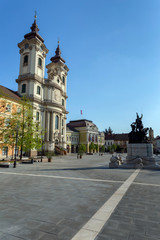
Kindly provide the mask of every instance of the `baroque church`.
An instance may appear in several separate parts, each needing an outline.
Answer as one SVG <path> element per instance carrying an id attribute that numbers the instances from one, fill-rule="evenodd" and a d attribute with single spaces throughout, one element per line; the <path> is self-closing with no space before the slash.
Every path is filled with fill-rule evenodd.
<path id="1" fill-rule="evenodd" d="M 40 124 L 42 130 L 39 134 L 44 138 L 42 152 L 53 151 L 61 151 L 71 153 L 77 152 L 80 144 L 86 145 L 86 152 L 90 153 L 89 146 L 92 141 L 97 147 L 96 151 L 99 151 L 100 147 L 104 144 L 104 132 L 99 132 L 97 126 L 91 121 L 83 119 L 71 121 L 66 125 L 66 115 L 68 112 L 66 111 L 67 89 L 67 75 L 69 70 L 64 60 L 61 56 L 61 51 L 59 46 L 59 42 L 54 56 L 50 59 L 50 63 L 46 65 L 48 78 L 45 78 L 45 60 L 48 50 L 44 43 L 44 39 L 39 35 L 39 31 L 36 20 L 36 15 L 34 21 L 31 27 L 31 31 L 24 35 L 24 39 L 18 44 L 20 56 L 20 64 L 19 75 L 16 81 L 18 84 L 18 92 L 13 91 L 0 85 L 0 109 L 3 105 L 3 95 L 7 97 L 6 107 L 7 111 L 4 110 L 0 111 L 0 117 L 5 118 L 7 123 L 8 114 L 18 111 L 20 99 L 25 96 L 29 99 L 32 104 L 34 117 L 35 121 Z M 9 156 L 13 155 L 13 150 L 9 146 L 5 146 L 2 139 L 0 139 L 0 157 Z M 37 150 L 31 150 L 31 155 L 33 156 L 37 155 Z"/>
<path id="2" fill-rule="evenodd" d="M 44 129 L 44 151 L 53 151 L 56 144 L 66 149 L 66 114 L 68 113 L 66 110 L 66 102 L 67 96 L 66 91 L 67 79 L 67 75 L 69 70 L 64 60 L 61 56 L 61 51 L 59 46 L 59 42 L 54 56 L 50 59 L 51 62 L 46 66 L 47 70 L 48 77 L 46 78 L 44 77 L 45 73 L 45 60 L 48 50 L 44 43 L 44 39 L 39 35 L 39 31 L 36 20 L 36 15 L 34 21 L 31 27 L 31 32 L 27 33 L 22 41 L 18 44 L 20 55 L 20 66 L 19 75 L 16 81 L 18 84 L 18 92 L 21 96 L 25 95 L 32 102 L 35 116 L 37 121 L 41 122 L 42 129 Z"/>

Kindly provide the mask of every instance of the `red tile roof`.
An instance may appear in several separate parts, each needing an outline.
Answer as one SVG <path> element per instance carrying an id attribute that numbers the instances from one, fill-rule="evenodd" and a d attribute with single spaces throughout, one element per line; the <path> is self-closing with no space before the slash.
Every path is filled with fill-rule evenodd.
<path id="1" fill-rule="evenodd" d="M 120 134 L 105 134 L 105 140 L 109 140 L 122 141 L 128 141 L 129 140 L 128 133 L 124 133 Z"/>
<path id="2" fill-rule="evenodd" d="M 1 85 L 0 86 L 0 97 L 3 97 L 9 99 L 13 101 L 20 101 L 21 98 L 19 94 L 15 91 L 9 89 Z"/>

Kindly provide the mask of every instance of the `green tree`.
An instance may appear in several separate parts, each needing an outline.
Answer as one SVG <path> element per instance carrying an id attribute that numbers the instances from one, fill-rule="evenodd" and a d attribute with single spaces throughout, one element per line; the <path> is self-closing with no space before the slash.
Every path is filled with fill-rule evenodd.
<path id="1" fill-rule="evenodd" d="M 95 144 L 95 149 L 97 153 L 98 151 L 98 144 Z"/>
<path id="2" fill-rule="evenodd" d="M 106 128 L 105 131 L 104 131 L 106 135 L 110 135 L 114 132 L 113 131 L 110 126 L 107 130 Z"/>
<path id="3" fill-rule="evenodd" d="M 100 149 L 100 152 L 104 152 L 105 150 L 105 146 L 103 144 Z"/>
<path id="4" fill-rule="evenodd" d="M 79 144 L 78 153 L 80 154 L 84 154 L 82 153 L 86 152 L 86 145 L 82 144 L 80 146 Z"/>
<path id="5" fill-rule="evenodd" d="M 95 148 L 95 146 L 93 142 L 91 142 L 89 146 L 90 153 L 91 152 L 93 152 Z"/>
<path id="6" fill-rule="evenodd" d="M 42 145 L 42 133 L 39 122 L 34 122 L 33 109 L 32 104 L 25 97 L 21 99 L 21 111 L 16 113 L 13 117 L 12 115 L 8 125 L 7 130 L 5 133 L 5 143 L 10 145 L 11 146 L 15 145 L 16 137 L 16 132 L 18 129 L 18 140 L 17 145 L 20 149 L 20 159 L 22 159 L 22 155 L 23 151 L 27 153 L 28 153 L 33 149 L 40 150 L 40 149 Z"/>
<path id="7" fill-rule="evenodd" d="M 116 144 L 112 144 L 111 148 L 113 151 L 114 153 L 116 151 L 117 147 L 117 145 Z"/>

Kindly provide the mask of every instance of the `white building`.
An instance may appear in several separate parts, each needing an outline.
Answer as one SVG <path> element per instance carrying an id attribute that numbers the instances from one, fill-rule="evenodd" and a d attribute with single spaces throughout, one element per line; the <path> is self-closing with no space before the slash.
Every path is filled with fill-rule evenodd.
<path id="1" fill-rule="evenodd" d="M 25 95 L 29 98 L 33 105 L 34 109 L 35 120 L 41 123 L 42 128 L 45 132 L 45 136 L 44 141 L 45 141 L 44 150 L 47 151 L 53 151 L 56 145 L 66 148 L 66 114 L 68 113 L 66 110 L 66 101 L 67 97 L 66 92 L 67 78 L 67 74 L 69 70 L 64 60 L 61 56 L 61 52 L 58 41 L 58 46 L 55 52 L 55 56 L 50 59 L 52 61 L 46 66 L 47 70 L 48 77 L 46 80 L 44 77 L 45 71 L 45 60 L 48 50 L 45 45 L 42 37 L 38 33 L 39 30 L 36 21 L 36 15 L 35 20 L 31 27 L 31 32 L 25 35 L 24 38 L 18 45 L 20 49 L 20 67 L 18 79 L 16 81 L 18 84 L 18 92 L 21 96 Z"/>

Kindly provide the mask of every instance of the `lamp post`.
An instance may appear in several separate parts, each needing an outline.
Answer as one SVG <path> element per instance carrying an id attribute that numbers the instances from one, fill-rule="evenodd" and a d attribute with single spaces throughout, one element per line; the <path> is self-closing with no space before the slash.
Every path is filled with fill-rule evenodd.
<path id="1" fill-rule="evenodd" d="M 16 139 L 15 152 L 15 158 L 13 168 L 16 168 L 16 164 L 17 150 L 18 136 L 18 124 L 17 122 L 16 131 Z"/>
<path id="2" fill-rule="evenodd" d="M 44 130 L 42 130 L 41 133 L 41 141 L 42 139 L 41 144 L 42 144 L 41 149 L 41 161 L 42 163 L 43 153 L 43 148 L 44 142 L 44 138 L 43 134 Z"/>

